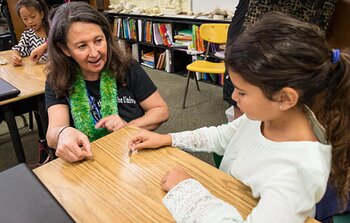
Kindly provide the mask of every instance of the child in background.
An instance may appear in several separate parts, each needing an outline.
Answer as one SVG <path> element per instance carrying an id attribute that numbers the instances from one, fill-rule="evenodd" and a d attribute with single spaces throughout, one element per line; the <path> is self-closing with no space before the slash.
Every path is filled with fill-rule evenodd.
<path id="1" fill-rule="evenodd" d="M 232 97 L 245 115 L 225 125 L 163 135 L 142 130 L 130 140 L 130 150 L 137 150 L 171 145 L 190 151 L 199 151 L 214 152 L 220 155 L 224 155 L 220 169 L 238 179 L 251 188 L 254 197 L 259 198 L 259 202 L 245 220 L 234 207 L 213 196 L 209 191 L 182 169 L 178 167 L 168 172 L 162 179 L 162 189 L 168 192 L 163 202 L 177 222 L 260 222 L 279 223 L 284 222 L 303 223 L 307 217 L 315 215 L 315 204 L 324 196 L 330 172 L 330 181 L 336 189 L 341 204 L 344 208 L 348 199 L 350 172 L 348 155 L 350 144 L 350 76 L 349 55 L 329 48 L 323 35 L 319 28 L 277 12 L 267 14 L 253 26 L 245 31 L 238 39 L 227 48 L 225 59 L 231 79 L 235 87 Z M 318 123 L 317 116 L 325 128 Z"/>
<path id="2" fill-rule="evenodd" d="M 46 43 L 39 46 L 35 49 L 34 49 L 30 55 L 31 60 L 34 61 L 39 62 L 39 60 L 46 52 L 48 47 L 48 43 L 46 40 Z M 55 7 L 50 9 L 48 16 L 49 25 L 51 25 L 51 21 L 52 21 L 56 12 L 58 8 L 59 7 Z"/>
<path id="3" fill-rule="evenodd" d="M 37 58 L 37 48 L 44 44 L 46 45 L 48 30 L 49 32 L 49 26 L 47 18 L 48 12 L 48 8 L 46 4 L 43 0 L 20 0 L 16 5 L 17 15 L 21 18 L 27 29 L 23 32 L 19 42 L 12 48 L 13 54 L 12 61 L 13 65 L 18 66 L 22 65 L 22 57 L 33 55 L 35 55 L 30 58 L 35 61 L 40 61 L 38 60 L 47 61 L 47 56 L 45 53 L 41 58 Z M 38 50 L 41 51 L 41 49 Z"/>
<path id="4" fill-rule="evenodd" d="M 47 44 L 47 35 L 49 30 L 49 26 L 47 21 L 48 9 L 46 3 L 42 0 L 20 0 L 16 5 L 16 9 L 17 15 L 21 18 L 27 29 L 23 32 L 19 42 L 12 48 L 13 52 L 12 63 L 16 66 L 22 66 L 22 57 L 31 55 L 35 55 L 38 53 L 38 49 L 44 45 L 46 50 Z M 36 165 L 40 165 L 44 164 L 49 161 L 50 157 L 46 144 L 45 138 L 40 138 L 40 132 L 39 135 L 39 159 Z M 33 56 L 31 58 L 36 61 L 40 60 L 45 61 L 47 60 L 47 54 L 45 54 L 41 57 L 37 57 Z M 38 119 L 39 118 L 36 113 L 34 118 Z"/>

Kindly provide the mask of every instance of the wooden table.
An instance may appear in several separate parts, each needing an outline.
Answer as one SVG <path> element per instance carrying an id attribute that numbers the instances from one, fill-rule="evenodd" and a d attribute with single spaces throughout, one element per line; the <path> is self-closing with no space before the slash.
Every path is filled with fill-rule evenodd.
<path id="1" fill-rule="evenodd" d="M 47 125 L 47 118 L 45 110 L 45 106 L 44 93 L 46 76 L 44 72 L 44 65 L 33 62 L 27 57 L 23 59 L 23 66 L 13 66 L 11 62 L 12 52 L 10 51 L 2 51 L 0 54 L 0 59 L 7 59 L 8 63 L 5 65 L 0 65 L 0 77 L 13 85 L 21 91 L 19 96 L 6 100 L 0 101 L 0 121 L 4 119 L 8 126 L 11 138 L 16 154 L 18 162 L 25 162 L 25 157 L 17 125 L 15 120 L 15 116 L 34 110 L 40 114 L 40 119 L 38 120 L 42 122 L 37 125 L 41 135 L 45 136 Z"/>
<path id="2" fill-rule="evenodd" d="M 174 222 L 173 218 L 162 203 L 165 192 L 161 190 L 160 181 L 167 171 L 178 165 L 183 166 L 193 177 L 197 179 L 216 196 L 233 205 L 238 209 L 244 218 L 248 215 L 256 204 L 257 200 L 252 198 L 250 189 L 232 177 L 194 157 L 176 148 L 169 147 L 153 150 L 144 150 L 137 153 L 129 160 L 127 143 L 131 136 L 139 130 L 133 127 L 127 127 L 108 135 L 92 143 L 92 149 L 94 156 L 94 160 L 75 163 L 66 163 L 59 158 L 35 169 L 34 172 L 54 196 L 70 214 L 76 222 L 163 222 Z M 308 219 L 307 223 L 318 222 L 312 219 Z"/>

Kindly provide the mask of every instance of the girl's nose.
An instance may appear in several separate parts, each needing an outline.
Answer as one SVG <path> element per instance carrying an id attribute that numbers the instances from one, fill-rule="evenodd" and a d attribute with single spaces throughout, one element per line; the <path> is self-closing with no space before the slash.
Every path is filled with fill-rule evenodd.
<path id="1" fill-rule="evenodd" d="M 233 91 L 231 96 L 232 100 L 233 100 L 237 102 L 238 100 L 238 93 L 236 89 L 233 90 L 235 91 Z"/>

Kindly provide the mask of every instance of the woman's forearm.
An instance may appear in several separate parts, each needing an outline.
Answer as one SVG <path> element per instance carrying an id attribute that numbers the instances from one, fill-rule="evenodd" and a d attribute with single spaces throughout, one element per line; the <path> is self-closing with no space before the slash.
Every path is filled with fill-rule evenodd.
<path id="1" fill-rule="evenodd" d="M 151 109 L 144 114 L 145 115 L 141 117 L 131 121 L 128 123 L 131 125 L 137 126 L 137 127 L 149 130 L 154 130 L 158 128 L 162 123 L 168 120 L 169 116 L 169 112 L 167 107 L 157 107 Z"/>

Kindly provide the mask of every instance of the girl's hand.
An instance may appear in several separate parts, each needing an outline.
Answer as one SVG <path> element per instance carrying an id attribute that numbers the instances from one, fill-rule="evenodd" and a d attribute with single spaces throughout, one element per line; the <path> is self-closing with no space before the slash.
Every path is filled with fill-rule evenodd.
<path id="1" fill-rule="evenodd" d="M 92 151 L 91 153 L 90 143 L 87 136 L 78 130 L 72 127 L 67 127 L 59 134 L 56 151 L 55 155 L 68 162 L 75 162 L 83 159 L 88 157 L 92 157 Z"/>
<path id="2" fill-rule="evenodd" d="M 172 141 L 171 136 L 169 135 L 164 135 L 153 132 L 143 129 L 141 129 L 137 134 L 130 139 L 129 143 L 129 147 L 132 151 L 139 150 L 147 148 L 157 148 L 168 145 L 171 145 Z"/>
<path id="3" fill-rule="evenodd" d="M 121 116 L 114 114 L 116 115 L 111 115 L 101 119 L 95 126 L 96 130 L 98 128 L 106 128 L 109 132 L 113 132 L 127 125 L 127 122 L 120 117 Z"/>
<path id="4" fill-rule="evenodd" d="M 163 178 L 161 182 L 162 190 L 166 191 L 167 192 L 170 190 L 179 183 L 184 180 L 191 178 L 191 177 L 183 168 L 179 167 L 175 167 L 175 168 L 167 172 L 166 174 Z"/>
<path id="5" fill-rule="evenodd" d="M 19 52 L 15 50 L 14 52 L 13 50 L 12 59 L 12 64 L 15 66 L 21 66 L 22 64 L 22 58 L 19 53 Z"/>
<path id="6" fill-rule="evenodd" d="M 43 43 L 45 44 L 42 44 L 33 50 L 32 51 L 30 55 L 30 59 L 35 62 L 39 62 L 40 58 L 42 57 L 45 52 L 47 48 L 47 43 Z"/>

